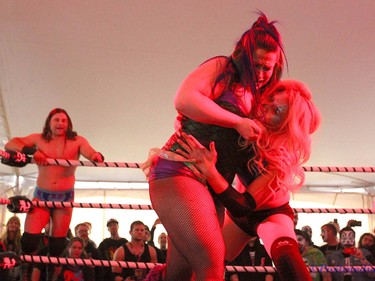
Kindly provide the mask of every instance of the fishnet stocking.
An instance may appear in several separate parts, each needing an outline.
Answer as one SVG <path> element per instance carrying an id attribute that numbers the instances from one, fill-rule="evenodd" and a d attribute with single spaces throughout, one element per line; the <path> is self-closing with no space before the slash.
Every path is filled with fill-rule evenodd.
<path id="1" fill-rule="evenodd" d="M 166 281 L 185 280 L 191 280 L 191 275 L 195 281 L 216 281 L 223 280 L 224 272 L 224 256 L 225 248 L 213 200 L 207 189 L 199 182 L 193 178 L 181 176 L 177 176 L 150 181 L 150 196 L 152 204 L 168 234 L 171 242 L 168 247 L 168 253 L 166 275 Z"/>

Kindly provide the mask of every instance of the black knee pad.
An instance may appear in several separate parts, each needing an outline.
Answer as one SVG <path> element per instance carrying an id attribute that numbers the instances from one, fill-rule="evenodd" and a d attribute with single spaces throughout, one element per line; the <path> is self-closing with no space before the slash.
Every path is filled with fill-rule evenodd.
<path id="1" fill-rule="evenodd" d="M 52 256 L 57 257 L 61 256 L 64 250 L 67 245 L 68 239 L 67 241 L 66 237 L 49 237 L 48 240 L 48 246 L 49 256 Z"/>
<path id="2" fill-rule="evenodd" d="M 25 254 L 32 254 L 36 253 L 36 252 L 40 246 L 42 237 L 42 234 L 32 234 L 25 232 L 24 232 L 21 238 L 21 243 L 22 253 Z"/>
<path id="3" fill-rule="evenodd" d="M 274 241 L 271 247 L 271 254 L 273 261 L 281 279 L 287 281 L 292 281 L 311 280 L 310 274 L 305 264 L 299 251 L 298 243 L 293 239 L 289 237 L 281 237 Z"/>

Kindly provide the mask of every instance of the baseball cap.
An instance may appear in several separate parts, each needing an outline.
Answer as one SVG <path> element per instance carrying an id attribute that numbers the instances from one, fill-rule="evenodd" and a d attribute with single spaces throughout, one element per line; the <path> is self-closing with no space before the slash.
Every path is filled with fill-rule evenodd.
<path id="1" fill-rule="evenodd" d="M 112 218 L 108 220 L 106 226 L 108 227 L 110 223 L 114 223 L 118 224 L 118 221 L 116 219 Z"/>

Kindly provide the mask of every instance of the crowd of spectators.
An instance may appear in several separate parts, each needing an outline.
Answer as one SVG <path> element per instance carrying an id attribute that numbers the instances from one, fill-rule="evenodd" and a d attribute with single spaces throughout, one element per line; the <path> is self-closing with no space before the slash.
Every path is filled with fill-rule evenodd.
<path id="1" fill-rule="evenodd" d="M 130 241 L 119 234 L 119 221 L 112 217 L 106 224 L 109 236 L 100 242 L 99 246 L 89 238 L 93 230 L 90 222 L 82 222 L 77 224 L 72 232 L 67 235 L 65 249 L 62 257 L 116 261 L 127 261 L 161 263 L 165 263 L 167 255 L 167 234 L 163 231 L 158 237 L 158 248 L 154 243 L 154 234 L 158 225 L 163 225 L 158 218 L 150 228 L 141 221 L 135 221 L 131 224 L 129 232 Z M 320 229 L 320 235 L 323 243 L 319 246 L 312 241 L 312 229 L 309 224 L 297 229 L 298 216 L 296 216 L 295 227 L 296 239 L 299 245 L 301 255 L 307 266 L 375 266 L 375 235 L 369 232 L 363 233 L 356 241 L 356 234 L 355 227 L 358 222 L 350 219 L 346 226 L 342 228 L 335 222 L 324 223 Z M 131 269 L 126 269 L 114 266 L 110 267 L 101 267 L 73 266 L 61 265 L 55 271 L 55 280 L 59 281 L 72 280 L 67 278 L 80 278 L 85 281 L 118 280 L 144 280 L 149 270 Z M 233 261 L 228 261 L 226 265 L 243 266 L 273 266 L 271 259 L 258 237 L 254 237 Z M 20 243 L 21 237 L 21 225 L 20 220 L 15 214 L 7 221 L 5 230 L 0 237 L 0 252 L 13 252 L 18 255 L 22 254 Z M 312 281 L 367 280 L 375 280 L 375 272 L 311 272 Z M 275 281 L 279 280 L 278 273 L 249 273 L 227 272 L 225 277 L 227 281 L 245 281 L 250 280 Z M 20 264 L 8 270 L 0 269 L 0 279 L 8 281 L 22 281 L 20 271 Z M 31 281 L 37 281 L 46 280 L 47 264 L 35 263 L 32 270 Z M 42 256 L 47 255 L 48 249 L 49 223 L 45 228 L 37 255 Z"/>

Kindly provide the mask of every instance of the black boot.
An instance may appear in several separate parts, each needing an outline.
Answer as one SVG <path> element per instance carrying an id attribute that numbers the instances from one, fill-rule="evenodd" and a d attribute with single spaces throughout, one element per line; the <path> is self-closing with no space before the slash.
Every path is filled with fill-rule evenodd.
<path id="1" fill-rule="evenodd" d="M 31 277 L 33 268 L 33 265 L 30 263 L 22 263 L 20 267 L 20 280 L 23 281 L 31 281 Z"/>
<path id="2" fill-rule="evenodd" d="M 48 255 L 51 257 L 61 257 L 65 248 L 67 244 L 67 240 L 66 237 L 49 237 L 48 243 L 49 253 Z M 60 265 L 48 264 L 47 267 L 47 280 L 45 281 L 53 281 L 57 280 L 57 278 L 61 270 L 61 266 Z"/>

